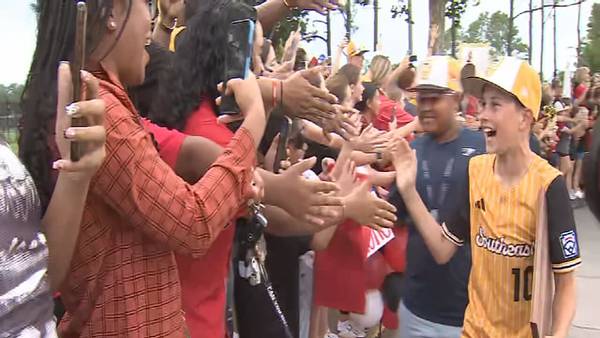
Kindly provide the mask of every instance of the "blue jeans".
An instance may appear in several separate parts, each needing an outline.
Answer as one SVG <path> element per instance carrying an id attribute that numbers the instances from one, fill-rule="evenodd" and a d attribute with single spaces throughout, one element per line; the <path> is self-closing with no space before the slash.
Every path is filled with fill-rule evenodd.
<path id="1" fill-rule="evenodd" d="M 462 328 L 435 323 L 418 317 L 407 309 L 403 302 L 401 302 L 398 311 L 400 326 L 394 338 L 461 338 Z"/>

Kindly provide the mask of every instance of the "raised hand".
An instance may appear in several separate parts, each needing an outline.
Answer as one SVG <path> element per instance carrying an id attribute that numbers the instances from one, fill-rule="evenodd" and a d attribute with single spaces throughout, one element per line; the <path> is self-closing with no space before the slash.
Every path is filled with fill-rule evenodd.
<path id="1" fill-rule="evenodd" d="M 358 223 L 369 227 L 376 230 L 383 228 L 389 228 L 393 227 L 397 219 L 395 215 L 396 209 L 393 205 L 372 194 L 370 190 L 370 183 L 365 181 L 355 188 L 349 195 L 344 198 L 344 207 L 345 217 L 352 219 Z"/>
<path id="2" fill-rule="evenodd" d="M 321 226 L 325 223 L 323 219 L 339 217 L 340 210 L 342 205 L 342 198 L 333 195 L 339 190 L 338 185 L 334 183 L 314 180 L 308 180 L 303 177 L 302 173 L 312 168 L 316 162 L 316 158 L 313 157 L 309 159 L 301 161 L 291 167 L 281 174 L 282 182 L 285 182 L 286 191 L 285 196 L 280 202 L 283 209 L 296 218 L 304 220 L 314 225 Z"/>
<path id="3" fill-rule="evenodd" d="M 175 23 L 175 21 L 183 19 L 184 14 L 185 10 L 185 5 L 184 0 L 161 0 L 158 2 L 159 14 L 159 18 L 161 21 L 161 23 L 168 27 L 172 27 Z"/>
<path id="4" fill-rule="evenodd" d="M 240 79 L 233 79 L 228 81 L 226 87 L 225 95 L 234 95 L 236 101 L 240 109 L 240 115 L 224 115 L 219 117 L 219 123 L 229 123 L 243 119 L 249 114 L 260 114 L 265 115 L 264 105 L 259 87 L 255 77 L 251 76 L 249 78 L 244 80 Z M 223 85 L 222 83 L 218 85 L 218 89 L 223 95 Z M 217 105 L 220 105 L 221 97 L 216 100 Z"/>
<path id="5" fill-rule="evenodd" d="M 311 69 L 301 71 L 295 73 L 283 82 L 282 101 L 286 114 L 291 117 L 306 119 L 319 125 L 322 125 L 322 121 L 328 121 L 334 119 L 336 111 L 333 104 L 337 103 L 337 98 L 333 95 L 309 82 L 319 75 L 320 67 L 315 67 Z"/>
<path id="6" fill-rule="evenodd" d="M 99 83 L 97 79 L 88 72 L 82 71 L 81 77 L 87 100 L 73 103 L 73 91 L 70 67 L 68 63 L 61 63 L 58 69 L 58 92 L 55 128 L 55 139 L 61 158 L 53 164 L 54 169 L 69 173 L 74 177 L 84 180 L 90 180 L 103 162 L 105 157 L 105 149 L 106 131 L 104 127 L 104 121 L 105 105 L 104 101 L 98 98 Z M 70 143 L 74 141 L 81 142 L 81 147 L 83 151 L 81 158 L 76 162 L 70 162 Z M 70 127 L 70 118 L 84 118 L 88 127 Z"/>
<path id="7" fill-rule="evenodd" d="M 387 143 L 389 140 L 389 136 L 387 133 L 380 131 L 375 128 L 371 124 L 362 131 L 360 135 L 353 137 L 349 138 L 349 144 L 353 150 L 360 151 L 366 153 L 381 152 L 387 148 Z"/>
<path id="8" fill-rule="evenodd" d="M 340 189 L 339 194 L 341 196 L 346 196 L 357 186 L 356 181 L 356 164 L 352 161 L 347 161 L 339 164 L 340 170 L 336 170 L 332 173 L 333 179 L 338 185 Z"/>
<path id="9" fill-rule="evenodd" d="M 403 139 L 397 141 L 397 144 L 392 151 L 392 158 L 396 173 L 396 184 L 398 189 L 401 193 L 414 188 L 416 183 L 417 163 L 415 150 L 411 149 L 407 141 Z"/>
<path id="10" fill-rule="evenodd" d="M 325 14 L 329 10 L 335 10 L 338 8 L 339 2 L 338 0 L 288 0 L 288 4 L 292 7 L 296 7 L 300 9 L 307 10 L 311 10 L 319 12 L 321 14 Z"/>

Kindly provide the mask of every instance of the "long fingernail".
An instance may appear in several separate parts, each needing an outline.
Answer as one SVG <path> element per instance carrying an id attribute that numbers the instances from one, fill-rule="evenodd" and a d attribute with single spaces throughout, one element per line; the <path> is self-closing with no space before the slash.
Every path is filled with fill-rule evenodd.
<path id="1" fill-rule="evenodd" d="M 68 105 L 67 105 L 65 109 L 67 115 L 69 116 L 73 116 L 78 113 L 79 109 L 79 107 L 76 103 L 72 103 Z"/>
<path id="2" fill-rule="evenodd" d="M 53 161 L 52 167 L 54 170 L 58 170 L 62 168 L 61 167 L 60 161 L 55 161 L 54 163 Z"/>
<path id="3" fill-rule="evenodd" d="M 60 61 L 59 64 L 59 66 L 64 65 L 69 65 L 69 61 Z"/>
<path id="4" fill-rule="evenodd" d="M 65 138 L 70 139 L 74 137 L 75 137 L 75 130 L 71 128 L 67 128 L 66 130 L 65 128 L 64 134 Z"/>
<path id="5" fill-rule="evenodd" d="M 84 70 L 81 70 L 80 73 L 83 80 L 88 80 L 90 78 L 91 74 L 88 72 Z"/>

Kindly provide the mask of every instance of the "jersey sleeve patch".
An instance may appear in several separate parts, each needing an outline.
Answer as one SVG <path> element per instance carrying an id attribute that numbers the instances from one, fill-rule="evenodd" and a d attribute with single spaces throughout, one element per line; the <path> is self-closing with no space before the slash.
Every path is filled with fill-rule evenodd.
<path id="1" fill-rule="evenodd" d="M 570 259 L 579 256 L 579 250 L 577 238 L 575 231 L 570 230 L 561 233 L 559 237 L 560 244 L 562 249 L 562 252 L 564 259 Z"/>

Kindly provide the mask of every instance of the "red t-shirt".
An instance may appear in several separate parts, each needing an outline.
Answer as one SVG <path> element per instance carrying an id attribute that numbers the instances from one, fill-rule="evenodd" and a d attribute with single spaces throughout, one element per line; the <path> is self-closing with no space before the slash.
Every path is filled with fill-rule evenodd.
<path id="1" fill-rule="evenodd" d="M 373 126 L 379 130 L 389 131 L 389 124 L 392 120 L 392 117 L 394 110 L 396 111 L 397 127 L 401 127 L 413 121 L 414 117 L 404 110 L 398 102 L 390 99 L 384 95 L 380 95 L 380 109 L 378 114 L 373 122 Z"/>
<path id="2" fill-rule="evenodd" d="M 182 306 L 185 313 L 186 323 L 192 337 L 205 337 L 218 338 L 225 337 L 225 320 L 226 286 L 229 269 L 229 260 L 236 227 L 231 223 L 226 229 L 221 232 L 204 257 L 197 259 L 175 254 L 180 281 Z M 198 109 L 190 115 L 183 132 L 160 127 L 145 119 L 143 122 L 148 131 L 152 133 L 158 145 L 160 156 L 169 165 L 174 169 L 184 138 L 188 135 L 205 137 L 225 148 L 234 135 L 225 125 L 218 123 L 210 99 L 204 98 Z"/>
<path id="3" fill-rule="evenodd" d="M 574 92 L 573 90 L 574 99 L 580 99 L 586 92 L 588 88 L 583 84 L 579 84 L 579 85 L 575 87 Z"/>
<path id="4" fill-rule="evenodd" d="M 230 256 L 236 227 L 232 221 L 221 233 L 208 251 L 206 255 L 199 259 L 194 259 L 187 256 L 175 255 L 180 278 L 182 297 L 182 307 L 185 313 L 186 323 L 192 337 L 201 337 L 218 338 L 225 337 L 225 321 L 226 287 L 230 263 Z M 189 135 L 205 137 L 224 147 L 229 143 L 233 136 L 233 132 L 224 125 L 217 122 L 217 117 L 210 99 L 205 97 L 197 110 L 191 114 L 182 133 Z"/>
<path id="5" fill-rule="evenodd" d="M 158 145 L 159 154 L 163 161 L 168 164 L 171 168 L 175 168 L 176 163 L 181 147 L 186 136 L 181 132 L 159 126 L 153 123 L 149 119 L 142 118 L 142 123 L 146 130 L 151 134 Z"/>

